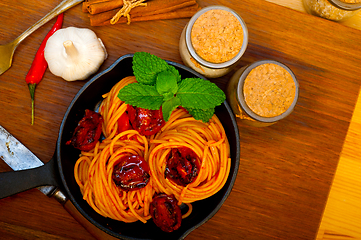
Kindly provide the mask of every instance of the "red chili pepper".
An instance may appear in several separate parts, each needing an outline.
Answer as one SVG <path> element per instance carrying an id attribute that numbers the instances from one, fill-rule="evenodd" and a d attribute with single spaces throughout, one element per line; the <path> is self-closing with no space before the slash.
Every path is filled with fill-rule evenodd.
<path id="1" fill-rule="evenodd" d="M 25 80 L 28 85 L 30 92 L 32 103 L 32 119 L 31 123 L 33 126 L 34 122 L 34 97 L 36 85 L 40 83 L 46 70 L 48 65 L 45 59 L 44 55 L 44 51 L 48 38 L 52 35 L 59 29 L 62 27 L 63 20 L 64 16 L 64 13 L 60 13 L 62 14 L 58 15 L 57 19 L 55 23 L 52 28 L 46 36 L 40 46 L 36 54 L 30 69 L 29 70 L 28 74 L 26 76 Z"/>

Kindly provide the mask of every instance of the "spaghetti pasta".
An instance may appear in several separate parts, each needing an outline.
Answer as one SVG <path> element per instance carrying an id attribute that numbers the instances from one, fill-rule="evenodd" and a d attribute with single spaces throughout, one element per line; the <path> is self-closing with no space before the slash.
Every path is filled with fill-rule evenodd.
<path id="1" fill-rule="evenodd" d="M 150 217 L 148 206 L 152 200 L 152 197 L 155 192 L 152 186 L 152 179 L 144 188 L 134 191 L 125 192 L 120 189 L 114 183 L 112 179 L 112 175 L 114 168 L 122 156 L 131 155 L 137 155 L 144 156 L 148 150 L 148 146 L 147 139 L 134 130 L 129 130 L 118 135 L 112 139 L 106 139 L 97 144 L 96 148 L 87 153 L 83 152 L 81 157 L 78 160 L 75 166 L 75 178 L 80 188 L 84 198 L 94 210 L 102 216 L 125 222 L 133 222 L 139 220 L 145 223 Z"/>
<path id="2" fill-rule="evenodd" d="M 183 108 L 178 108 L 172 112 L 170 118 L 158 133 L 146 137 L 140 134 L 135 130 L 128 130 L 118 133 L 118 119 L 127 111 L 127 105 L 117 97 L 119 90 L 125 86 L 136 81 L 135 76 L 130 76 L 121 80 L 112 88 L 110 92 L 103 95 L 104 99 L 100 106 L 99 111 L 104 120 L 102 128 L 105 139 L 97 143 L 94 149 L 86 152 L 82 152 L 74 167 L 75 178 L 83 197 L 94 210 L 102 216 L 125 222 L 146 221 L 151 218 L 149 207 L 154 195 L 158 193 L 174 194 L 179 205 L 183 203 L 188 205 L 188 210 L 182 218 L 189 216 L 192 211 L 192 202 L 207 198 L 218 192 L 224 185 L 227 180 L 231 164 L 229 143 L 226 134 L 220 121 L 215 115 L 206 123 L 196 120 Z M 122 157 L 132 155 L 142 156 L 149 165 L 150 180 L 145 187 L 130 191 L 124 191 L 115 184 L 112 178 L 113 171 Z M 187 186 L 179 185 L 165 175 L 168 163 L 168 158 L 171 151 L 179 148 L 188 148 L 196 155 L 199 162 L 199 169 L 198 174 Z"/>
<path id="3" fill-rule="evenodd" d="M 150 149 L 149 162 L 151 173 L 155 183 L 160 190 L 167 194 L 174 194 L 180 203 L 190 203 L 210 197 L 221 189 L 227 180 L 230 167 L 229 146 L 225 132 L 218 118 L 214 115 L 208 124 L 195 120 L 184 108 L 178 108 L 173 113 L 163 130 L 150 140 Z M 195 181 L 184 187 L 176 184 L 171 180 L 167 179 L 164 174 L 168 155 L 172 148 L 180 148 L 186 147 L 192 150 L 201 160 L 201 165 L 199 173 Z"/>
<path id="4" fill-rule="evenodd" d="M 103 133 L 106 137 L 110 139 L 114 137 L 117 131 L 118 127 L 118 123 L 117 121 L 122 114 L 126 111 L 127 105 L 123 102 L 117 97 L 119 90 L 128 84 L 136 82 L 135 76 L 126 77 L 120 81 L 113 87 L 109 93 L 103 95 L 104 100 L 102 102 L 99 110 L 102 115 L 104 120 L 103 129 Z"/>

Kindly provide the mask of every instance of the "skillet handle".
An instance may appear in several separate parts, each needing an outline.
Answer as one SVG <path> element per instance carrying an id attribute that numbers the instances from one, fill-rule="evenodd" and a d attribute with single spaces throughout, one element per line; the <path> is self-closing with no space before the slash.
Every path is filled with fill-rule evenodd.
<path id="1" fill-rule="evenodd" d="M 81 214 L 76 208 L 73 204 L 65 195 L 65 194 L 58 190 L 53 195 L 54 198 L 63 205 L 63 206 L 72 217 L 77 221 L 94 237 L 98 240 L 114 240 L 118 238 L 116 238 L 108 234 L 100 229 L 94 225 Z"/>
<path id="2" fill-rule="evenodd" d="M 52 159 L 46 164 L 36 168 L 24 170 L 5 172 L 0 173 L 0 199 L 22 192 L 27 190 L 41 186 L 51 185 L 55 186 L 59 186 L 58 182 L 55 176 L 56 170 L 55 161 Z"/>

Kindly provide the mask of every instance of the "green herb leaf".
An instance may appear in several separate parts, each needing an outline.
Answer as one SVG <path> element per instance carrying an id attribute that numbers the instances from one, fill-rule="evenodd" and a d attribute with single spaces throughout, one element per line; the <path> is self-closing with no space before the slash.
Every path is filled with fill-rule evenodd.
<path id="1" fill-rule="evenodd" d="M 162 107 L 162 111 L 163 117 L 165 121 L 168 121 L 172 112 L 179 106 L 180 106 L 180 102 L 179 98 L 175 97 L 174 97 L 170 99 L 164 102 L 163 101 Z"/>
<path id="2" fill-rule="evenodd" d="M 138 82 L 144 84 L 150 85 L 154 85 L 156 82 L 157 74 L 161 72 L 165 71 L 170 68 L 169 67 L 168 63 L 164 60 L 156 56 L 146 52 L 136 52 L 133 57 L 133 72 Z"/>
<path id="3" fill-rule="evenodd" d="M 215 107 L 222 104 L 226 97 L 223 91 L 214 84 L 209 81 L 198 78 L 187 78 L 182 80 L 178 71 L 174 66 L 170 65 L 164 60 L 154 55 L 144 52 L 136 52 L 133 57 L 133 71 L 138 83 L 133 83 L 126 86 L 119 92 L 118 97 L 126 103 L 134 106 L 154 110 L 158 110 L 162 105 L 162 111 L 165 121 L 168 121 L 173 110 L 179 106 L 183 106 L 196 119 L 207 123 L 213 115 Z"/>
<path id="4" fill-rule="evenodd" d="M 177 96 L 181 101 L 181 106 L 186 108 L 199 109 L 210 109 L 222 104 L 226 98 L 223 91 L 217 87 L 217 85 L 209 81 L 198 78 L 186 78 L 181 81 L 179 85 L 179 90 L 178 88 Z"/>
<path id="5" fill-rule="evenodd" d="M 157 75 L 156 86 L 156 88 L 159 94 L 166 95 L 170 93 L 171 94 L 176 94 L 178 90 L 177 77 L 169 70 L 161 72 Z"/>
<path id="6" fill-rule="evenodd" d="M 158 93 L 155 86 L 151 86 L 139 83 L 131 83 L 120 90 L 118 94 L 118 97 L 122 102 L 123 100 L 126 104 L 152 110 L 159 110 L 164 100 L 162 95 Z"/>
<path id="7" fill-rule="evenodd" d="M 171 99 L 176 96 L 172 93 L 171 92 L 163 94 L 163 101 L 166 101 Z"/>
<path id="8" fill-rule="evenodd" d="M 214 108 L 206 109 L 200 109 L 186 108 L 186 109 L 196 120 L 200 120 L 204 122 L 208 122 L 212 117 L 213 116 L 215 111 Z"/>
<path id="9" fill-rule="evenodd" d="M 182 80 L 178 70 L 173 66 L 172 65 L 168 65 L 168 70 L 170 71 L 176 76 L 177 82 L 178 83 Z"/>

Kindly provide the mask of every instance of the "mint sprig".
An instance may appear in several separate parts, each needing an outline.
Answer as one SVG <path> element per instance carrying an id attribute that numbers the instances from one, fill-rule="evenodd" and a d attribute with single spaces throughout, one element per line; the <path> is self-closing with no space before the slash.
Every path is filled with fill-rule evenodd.
<path id="1" fill-rule="evenodd" d="M 206 109 L 202 109 L 186 108 L 186 109 L 194 118 L 198 120 L 202 120 L 204 122 L 208 122 L 210 118 L 214 115 L 215 111 L 215 109 L 214 108 Z"/>
<path id="2" fill-rule="evenodd" d="M 158 110 L 164 101 L 164 99 L 163 95 L 159 94 L 155 86 L 152 86 L 139 83 L 133 83 L 127 85 L 119 91 L 118 96 L 118 98 L 130 105 L 153 110 Z"/>
<path id="3" fill-rule="evenodd" d="M 120 90 L 118 95 L 119 99 L 130 105 L 143 108 L 154 110 L 160 109 L 161 105 L 164 120 L 168 121 L 173 110 L 180 106 L 184 107 L 195 119 L 200 120 L 207 123 L 214 113 L 214 108 L 222 104 L 226 98 L 224 92 L 211 82 L 200 78 L 186 78 L 182 80 L 178 71 L 174 66 L 170 65 L 164 60 L 154 55 L 144 52 L 136 52 L 133 57 L 133 72 L 138 83 L 133 83 L 126 86 Z"/>
<path id="4" fill-rule="evenodd" d="M 161 72 L 169 70 L 174 73 L 177 77 L 177 82 L 182 81 L 178 71 L 172 66 L 168 65 L 168 63 L 162 59 L 156 56 L 146 52 L 136 52 L 133 57 L 133 72 L 138 82 L 149 85 L 154 85 L 156 81 L 157 75 Z"/>
<path id="5" fill-rule="evenodd" d="M 225 95 L 223 91 L 217 87 L 214 83 L 198 78 L 186 78 L 181 81 L 177 95 L 180 99 L 183 107 L 187 108 L 202 109 L 209 109 L 222 104 L 225 99 Z"/>
<path id="6" fill-rule="evenodd" d="M 168 70 L 161 72 L 157 75 L 156 84 L 156 89 L 158 92 L 158 93 L 163 95 L 164 97 L 164 101 L 166 101 L 170 99 L 178 92 L 178 88 L 177 77 L 172 71 Z"/>

